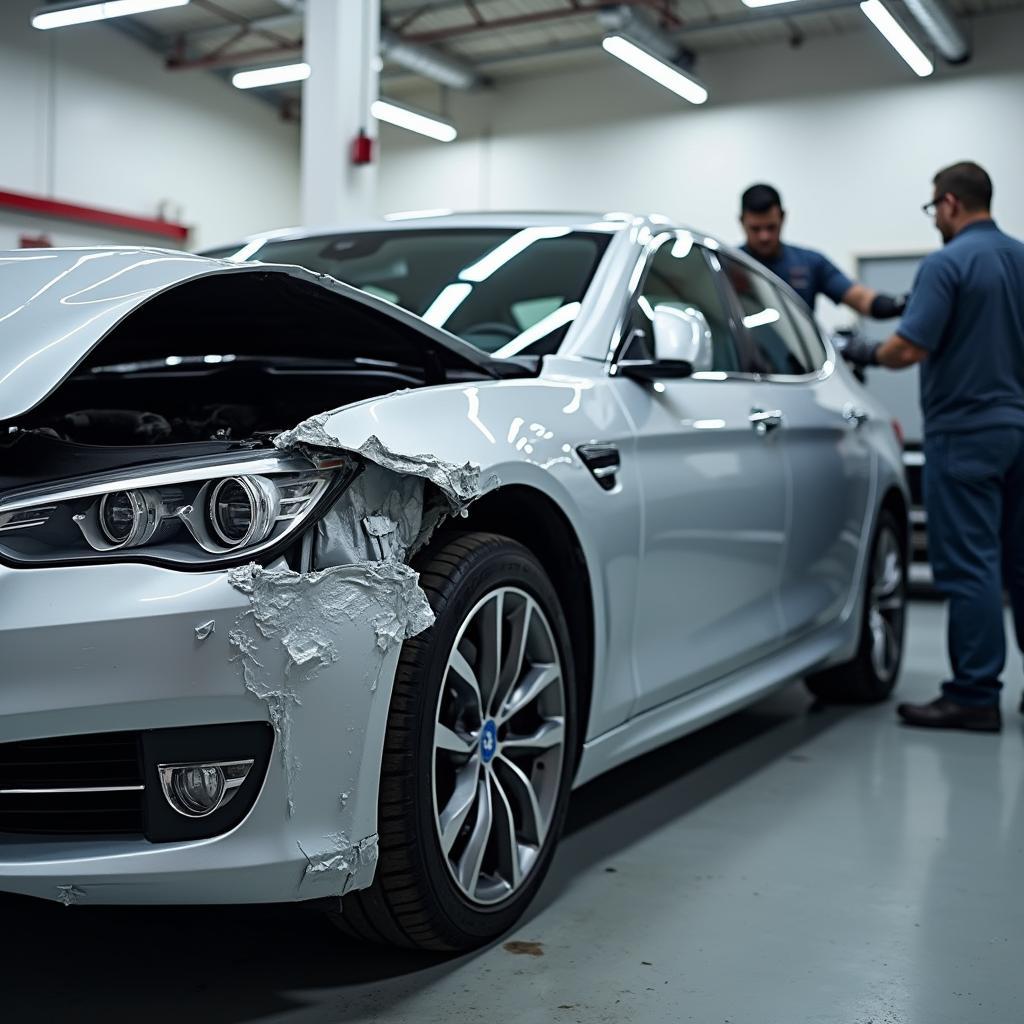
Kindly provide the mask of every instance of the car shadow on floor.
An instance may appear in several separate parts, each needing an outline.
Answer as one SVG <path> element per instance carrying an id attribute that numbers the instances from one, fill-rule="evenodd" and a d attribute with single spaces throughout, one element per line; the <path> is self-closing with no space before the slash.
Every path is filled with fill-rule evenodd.
<path id="1" fill-rule="evenodd" d="M 5 951 L 0 961 L 3 1019 L 17 1022 L 53 1019 L 158 1024 L 230 1024 L 301 1011 L 325 1000 L 333 1005 L 332 1019 L 344 1019 L 361 1007 L 378 1014 L 479 954 L 455 958 L 348 945 L 314 909 L 292 906 L 126 908 L 65 907 L 23 897 L 0 895 Z M 809 697 L 792 687 L 726 719 L 604 775 L 574 793 L 565 837 L 548 878 L 518 931 L 544 909 L 555 905 L 574 879 L 776 761 L 844 718 L 849 709 L 808 709 Z"/>

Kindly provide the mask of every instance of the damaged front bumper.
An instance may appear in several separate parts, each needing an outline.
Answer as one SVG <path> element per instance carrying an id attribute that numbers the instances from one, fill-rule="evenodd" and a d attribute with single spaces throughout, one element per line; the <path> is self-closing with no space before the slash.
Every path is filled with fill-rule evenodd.
<path id="1" fill-rule="evenodd" d="M 0 693 L 0 889 L 70 903 L 221 903 L 290 901 L 337 895 L 372 883 L 377 853 L 377 793 L 392 685 L 402 642 L 431 625 L 432 613 L 407 559 L 445 516 L 463 508 L 480 493 L 478 469 L 450 466 L 428 456 L 397 456 L 370 437 L 359 451 L 364 470 L 314 527 L 306 544 L 307 572 L 294 572 L 283 561 L 201 573 L 123 562 L 32 568 L 0 567 L 0 648 L 5 654 Z M 272 726 L 274 742 L 245 798 L 232 805 L 244 812 L 225 831 L 200 838 L 152 840 L 141 827 L 129 834 L 85 835 L 51 825 L 46 835 L 4 828 L 4 813 L 25 791 L 3 786 L 5 749 L 64 737 L 137 736 L 142 762 L 154 736 L 186 744 L 205 729 L 204 761 L 225 761 L 208 744 L 211 729 L 255 722 Z M 140 763 L 144 822 L 151 818 L 155 800 L 166 816 L 154 763 Z M 278 445 L 339 449 L 329 436 L 302 431 Z M 246 758 L 245 750 L 232 749 L 230 759 Z"/>
<path id="2" fill-rule="evenodd" d="M 306 899 L 363 887 L 372 881 L 376 852 L 376 807 L 379 766 L 398 645 L 382 652 L 375 632 L 362 621 L 343 618 L 332 625 L 331 640 L 338 657 L 312 677 L 301 671 L 285 672 L 288 656 L 275 641 L 264 639 L 258 657 L 267 679 L 276 674 L 292 692 L 286 706 L 245 687 L 245 666 L 231 637 L 252 619 L 250 598 L 230 582 L 228 573 L 186 574 L 145 565 L 123 564 L 28 570 L 0 569 L 0 647 L 4 652 L 0 744 L 96 734 L 202 729 L 214 725 L 260 721 L 277 725 L 272 752 L 252 808 L 228 833 L 194 841 L 150 843 L 143 835 L 80 836 L 0 833 L 0 890 L 81 903 L 214 903 Z M 146 793 L 146 799 L 164 799 L 161 793 Z"/>

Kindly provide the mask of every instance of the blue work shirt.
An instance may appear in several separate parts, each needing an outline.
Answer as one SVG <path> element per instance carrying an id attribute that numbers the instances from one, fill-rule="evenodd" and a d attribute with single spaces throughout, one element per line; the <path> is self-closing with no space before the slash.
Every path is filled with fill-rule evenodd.
<path id="1" fill-rule="evenodd" d="M 838 303 L 854 283 L 822 254 L 816 251 L 782 243 L 776 259 L 763 261 L 744 244 L 741 249 L 787 283 L 805 302 L 812 311 L 818 293 L 824 294 L 834 302 Z"/>
<path id="2" fill-rule="evenodd" d="M 1024 244 L 1000 231 L 993 220 L 969 223 L 942 249 L 926 257 L 920 265 L 897 334 L 930 354 L 921 364 L 921 401 L 926 435 L 1011 426 L 1024 427 Z"/>

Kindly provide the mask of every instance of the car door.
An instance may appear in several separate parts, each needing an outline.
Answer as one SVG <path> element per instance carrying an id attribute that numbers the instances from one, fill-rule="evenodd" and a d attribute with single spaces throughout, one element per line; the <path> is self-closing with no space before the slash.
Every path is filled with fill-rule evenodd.
<path id="1" fill-rule="evenodd" d="M 640 694 L 633 713 L 652 708 L 751 661 L 779 642 L 782 628 L 776 599 L 782 564 L 785 529 L 785 478 L 781 452 L 775 436 L 761 425 L 729 306 L 714 256 L 685 233 L 666 233 L 655 246 L 634 299 L 624 335 L 623 359 L 652 358 L 653 312 L 661 306 L 676 310 L 710 332 L 710 359 L 687 379 L 663 378 L 644 383 L 620 375 L 611 379 L 635 429 L 635 456 L 643 497 L 642 552 L 637 586 L 634 649 Z"/>
<path id="2" fill-rule="evenodd" d="M 726 256 L 728 277 L 740 307 L 741 320 L 750 337 L 761 372 L 761 404 L 780 415 L 778 434 L 790 490 L 785 564 L 779 593 L 786 636 L 795 636 L 833 620 L 844 608 L 855 582 L 874 471 L 874 450 L 868 439 L 872 426 L 847 382 L 835 373 L 819 332 L 803 303 L 763 274 Z"/>

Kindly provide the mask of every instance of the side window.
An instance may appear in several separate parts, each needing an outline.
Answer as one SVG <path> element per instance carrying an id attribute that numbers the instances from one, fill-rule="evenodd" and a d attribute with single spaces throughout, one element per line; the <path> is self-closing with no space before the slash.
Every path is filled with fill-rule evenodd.
<path id="1" fill-rule="evenodd" d="M 740 367 L 735 341 L 728 324 L 728 317 L 714 275 L 702 251 L 688 236 L 683 235 L 664 243 L 656 253 L 648 268 L 631 322 L 633 336 L 625 358 L 653 358 L 653 328 L 651 317 L 656 308 L 665 306 L 703 320 L 711 337 L 711 350 L 708 364 L 695 367 L 697 371 L 737 371 Z"/>
<path id="2" fill-rule="evenodd" d="M 812 371 L 820 370 L 824 365 L 827 359 L 827 353 L 817 328 L 804 306 L 783 295 L 785 307 L 796 327 L 809 357 Z"/>
<path id="3" fill-rule="evenodd" d="M 802 375 L 812 372 L 811 361 L 802 343 L 800 335 L 787 307 L 784 297 L 768 280 L 730 257 L 722 256 L 722 262 L 739 301 L 743 324 L 752 339 L 758 364 L 755 368 L 758 372 L 785 375 Z"/>

